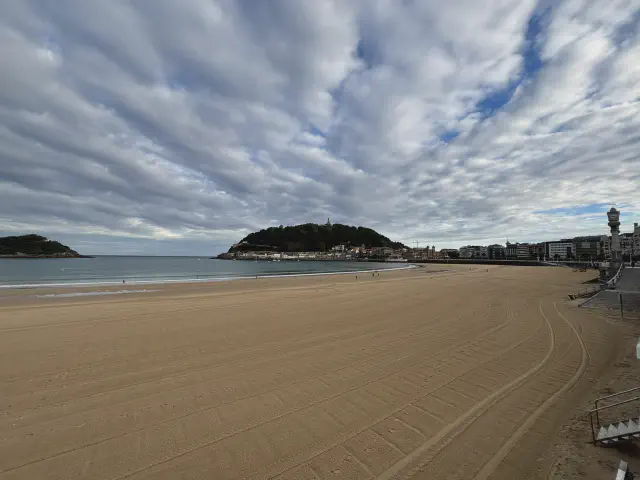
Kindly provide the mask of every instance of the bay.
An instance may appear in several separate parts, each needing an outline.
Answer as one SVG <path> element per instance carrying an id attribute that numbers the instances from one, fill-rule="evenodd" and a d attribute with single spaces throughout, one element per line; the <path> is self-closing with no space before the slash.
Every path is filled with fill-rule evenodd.
<path id="1" fill-rule="evenodd" d="M 256 277 L 291 275 L 334 274 L 342 272 L 366 272 L 387 269 L 407 268 L 407 264 L 337 261 L 242 261 L 212 259 L 205 257 L 107 256 L 97 256 L 93 258 L 47 259 L 0 259 L 0 288 L 39 286 L 106 285 L 121 283 L 134 284 L 217 280 Z"/>

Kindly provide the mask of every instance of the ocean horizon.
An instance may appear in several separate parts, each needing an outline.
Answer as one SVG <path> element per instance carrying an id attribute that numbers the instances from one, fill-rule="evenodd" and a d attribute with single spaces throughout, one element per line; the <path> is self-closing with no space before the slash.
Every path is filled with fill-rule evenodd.
<path id="1" fill-rule="evenodd" d="M 93 286 L 126 284 L 133 285 L 165 283 L 220 281 L 257 277 L 275 277 L 357 273 L 404 268 L 413 268 L 405 264 L 386 262 L 324 261 L 239 261 L 213 259 L 207 256 L 155 256 L 133 255 L 96 255 L 91 258 L 0 259 L 0 288 L 21 288 L 79 286 Z"/>

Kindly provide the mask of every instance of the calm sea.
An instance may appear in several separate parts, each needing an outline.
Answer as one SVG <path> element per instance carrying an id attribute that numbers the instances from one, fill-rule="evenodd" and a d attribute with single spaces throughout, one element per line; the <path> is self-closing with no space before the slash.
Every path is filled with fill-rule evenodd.
<path id="1" fill-rule="evenodd" d="M 0 259 L 0 288 L 37 286 L 86 285 L 106 285 L 122 283 L 133 284 L 215 280 L 262 276 L 301 275 L 348 272 L 353 272 L 400 268 L 406 268 L 407 264 L 352 262 L 281 261 L 280 262 L 215 260 L 204 257 L 154 257 L 132 256 L 99 256 L 95 258 L 81 259 Z"/>

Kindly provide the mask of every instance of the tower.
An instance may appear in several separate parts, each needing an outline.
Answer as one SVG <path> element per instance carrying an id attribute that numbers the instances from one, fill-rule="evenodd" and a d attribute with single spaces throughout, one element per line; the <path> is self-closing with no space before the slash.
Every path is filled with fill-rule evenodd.
<path id="1" fill-rule="evenodd" d="M 620 231 L 619 228 L 620 224 L 619 217 L 620 213 L 614 206 L 607 212 L 608 222 L 608 226 L 610 227 L 611 235 L 611 245 L 610 249 L 611 253 L 611 263 L 612 265 L 621 261 L 621 252 L 619 235 Z"/>

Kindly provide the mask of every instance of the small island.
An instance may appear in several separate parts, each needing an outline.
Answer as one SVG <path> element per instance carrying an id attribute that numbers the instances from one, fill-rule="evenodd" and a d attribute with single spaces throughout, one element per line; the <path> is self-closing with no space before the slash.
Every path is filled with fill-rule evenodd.
<path id="1" fill-rule="evenodd" d="M 394 241 L 370 228 L 337 224 L 333 224 L 329 221 L 324 225 L 310 223 L 292 226 L 271 227 L 248 235 L 239 242 L 231 246 L 228 252 L 217 255 L 217 259 L 244 260 L 268 260 L 272 261 L 287 260 L 339 260 L 362 261 L 406 261 L 403 256 L 409 249 L 401 243 Z"/>
<path id="2" fill-rule="evenodd" d="M 27 234 L 29 235 L 0 237 L 0 258 L 93 258 L 93 257 L 82 255 L 68 247 L 58 242 L 36 234 Z"/>

